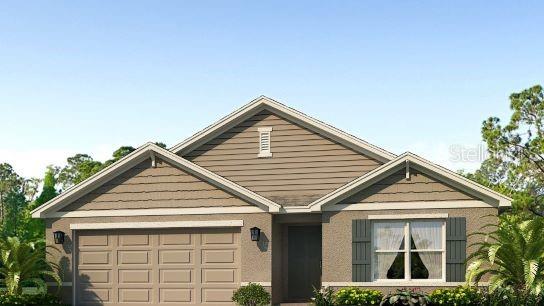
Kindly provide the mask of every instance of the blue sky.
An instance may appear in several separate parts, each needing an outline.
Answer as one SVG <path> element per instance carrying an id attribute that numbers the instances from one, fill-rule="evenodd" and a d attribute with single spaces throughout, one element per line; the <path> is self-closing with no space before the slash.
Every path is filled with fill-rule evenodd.
<path id="1" fill-rule="evenodd" d="M 0 161 L 9 162 L 24 176 L 40 176 L 47 164 L 62 164 L 69 155 L 82 151 L 103 160 L 119 145 L 139 145 L 147 141 L 162 141 L 171 146 L 261 94 L 267 95 L 395 153 L 409 150 L 455 170 L 476 168 L 478 161 L 462 163 L 453 160 L 449 151 L 451 146 L 477 147 L 480 143 L 480 124 L 489 115 L 508 117 L 508 94 L 544 81 L 543 2 L 423 1 L 347 1 L 326 3 L 317 1 L 36 1 L 5 1 L 0 4 Z"/>

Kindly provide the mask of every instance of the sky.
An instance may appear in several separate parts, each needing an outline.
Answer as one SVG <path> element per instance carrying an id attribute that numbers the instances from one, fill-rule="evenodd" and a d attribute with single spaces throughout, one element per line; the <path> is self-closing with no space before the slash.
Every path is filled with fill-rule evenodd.
<path id="1" fill-rule="evenodd" d="M 41 177 L 48 164 L 63 165 L 67 157 L 79 153 L 87 153 L 99 160 L 106 160 L 117 147 L 124 145 L 138 146 L 148 141 L 160 141 L 172 146 L 258 96 L 266 95 L 394 153 L 413 152 L 453 170 L 475 170 L 484 156 L 480 132 L 481 122 L 490 116 L 509 119 L 509 94 L 544 82 L 544 42 L 542 38 L 544 1 L 533 1 L 215 1 L 1 1 L 0 9 L 0 162 L 8 162 L 24 177 Z M 459 158 L 459 152 L 475 152 L 471 158 Z"/>

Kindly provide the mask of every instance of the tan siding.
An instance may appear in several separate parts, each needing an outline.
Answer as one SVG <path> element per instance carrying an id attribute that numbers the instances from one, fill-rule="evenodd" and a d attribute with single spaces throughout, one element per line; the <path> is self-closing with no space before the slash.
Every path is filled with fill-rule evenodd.
<path id="1" fill-rule="evenodd" d="M 156 168 L 151 167 L 151 161 L 148 160 L 133 168 L 62 209 L 62 211 L 106 209 L 156 208 L 158 208 L 232 206 L 243 206 L 252 205 L 218 188 L 207 182 L 187 173 L 180 169 L 158 159 Z"/>
<path id="2" fill-rule="evenodd" d="M 234 127 L 184 156 L 186 158 L 224 177 L 285 206 L 305 205 L 356 178 L 378 167 L 381 163 L 346 147 L 323 136 L 306 129 L 277 115 L 265 110 Z M 272 158 L 258 158 L 259 140 L 258 127 L 272 127 L 271 140 Z"/>
<path id="3" fill-rule="evenodd" d="M 398 202 L 421 201 L 439 201 L 462 200 L 471 200 L 476 198 L 452 187 L 436 180 L 427 175 L 412 169 L 410 180 L 406 179 L 404 170 L 399 171 L 354 195 L 340 202 L 344 204 L 382 202 Z"/>

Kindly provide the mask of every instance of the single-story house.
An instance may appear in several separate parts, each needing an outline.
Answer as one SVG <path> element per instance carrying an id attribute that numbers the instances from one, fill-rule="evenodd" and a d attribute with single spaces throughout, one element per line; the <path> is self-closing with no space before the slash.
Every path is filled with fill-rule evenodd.
<path id="1" fill-rule="evenodd" d="M 33 217 L 45 219 L 47 243 L 58 248 L 51 259 L 60 263 L 64 270 L 63 295 L 68 303 L 76 305 L 230 305 L 233 290 L 250 282 L 261 284 L 272 293 L 273 304 L 308 301 L 315 286 L 361 286 L 387 291 L 405 287 L 429 288 L 455 286 L 465 282 L 465 260 L 476 237 L 468 235 L 479 230 L 482 225 L 496 221 L 500 208 L 511 206 L 511 199 L 411 153 L 396 155 L 266 97 L 261 96 L 168 150 L 149 143 L 33 211 Z"/>

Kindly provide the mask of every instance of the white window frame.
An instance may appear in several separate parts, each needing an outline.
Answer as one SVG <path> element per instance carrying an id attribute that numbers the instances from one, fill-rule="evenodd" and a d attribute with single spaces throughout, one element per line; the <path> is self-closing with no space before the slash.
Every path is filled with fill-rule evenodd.
<path id="1" fill-rule="evenodd" d="M 271 137 L 272 127 L 260 127 L 259 129 L 258 127 L 259 137 L 259 152 L 258 157 L 261 158 L 268 158 L 272 157 L 271 146 Z M 267 149 L 263 149 L 262 143 L 263 139 L 263 135 L 267 135 L 268 141 L 268 147 Z"/>
<path id="2" fill-rule="evenodd" d="M 376 242 L 372 233 L 371 248 L 372 253 L 371 258 L 371 268 L 372 282 L 383 283 L 412 283 L 410 282 L 419 283 L 427 283 L 446 282 L 446 220 L 441 218 L 439 219 L 424 218 L 418 219 L 405 219 L 401 220 L 397 219 L 383 219 L 379 218 L 372 222 L 372 232 L 374 233 L 374 223 L 404 223 L 404 249 L 394 250 L 376 250 Z M 441 249 L 430 249 L 418 250 L 415 252 L 442 252 L 442 277 L 439 279 L 411 279 L 411 256 L 410 223 L 419 221 L 435 221 L 442 222 L 442 245 Z M 375 271 L 375 253 L 394 253 L 404 253 L 404 267 L 405 279 L 374 279 Z"/>

